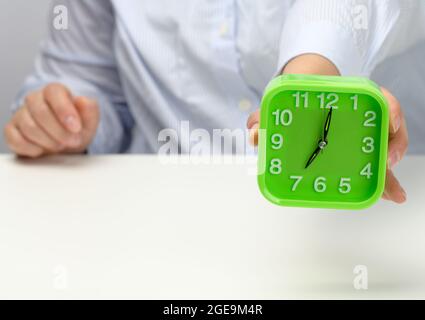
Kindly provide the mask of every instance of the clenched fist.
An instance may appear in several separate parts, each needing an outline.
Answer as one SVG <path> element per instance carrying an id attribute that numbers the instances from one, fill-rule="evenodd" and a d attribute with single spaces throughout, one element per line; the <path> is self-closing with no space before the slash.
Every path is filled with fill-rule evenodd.
<path id="1" fill-rule="evenodd" d="M 85 97 L 73 97 L 71 93 L 66 87 L 61 84 L 50 84 L 43 89 L 32 93 L 27 96 L 23 105 L 15 114 L 12 119 L 6 126 L 4 130 L 5 139 L 10 149 L 18 155 L 25 157 L 36 158 L 48 155 L 62 153 L 81 153 L 85 151 L 94 137 L 99 123 L 99 109 L 96 101 Z"/>

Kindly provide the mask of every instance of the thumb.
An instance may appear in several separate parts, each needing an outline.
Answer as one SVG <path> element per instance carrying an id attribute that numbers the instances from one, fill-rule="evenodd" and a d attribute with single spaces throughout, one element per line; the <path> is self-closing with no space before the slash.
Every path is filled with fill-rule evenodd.
<path id="1" fill-rule="evenodd" d="M 257 110 L 249 116 L 247 123 L 247 125 L 248 129 L 252 129 L 253 126 L 259 123 L 260 119 L 260 111 L 259 109 Z"/>
<path id="2" fill-rule="evenodd" d="M 258 109 L 257 111 L 251 114 L 247 122 L 247 126 L 249 130 L 249 141 L 251 145 L 256 146 L 258 145 L 258 135 L 260 116 L 260 112 Z"/>
<path id="3" fill-rule="evenodd" d="M 92 135 L 96 132 L 100 118 L 100 113 L 99 109 L 98 104 L 95 100 L 85 97 L 76 97 L 74 101 L 75 106 L 79 113 L 82 120 L 83 129 L 87 134 Z"/>

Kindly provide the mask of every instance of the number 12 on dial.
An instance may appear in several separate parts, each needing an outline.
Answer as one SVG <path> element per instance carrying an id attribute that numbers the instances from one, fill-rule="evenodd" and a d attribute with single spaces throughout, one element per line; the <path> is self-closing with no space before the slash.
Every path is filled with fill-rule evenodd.
<path id="1" fill-rule="evenodd" d="M 260 190 L 267 199 L 278 205 L 323 208 L 350 209 L 361 209 L 371 206 L 381 197 L 384 189 L 387 153 L 389 116 L 387 103 L 378 86 L 369 80 L 362 78 L 353 78 L 301 75 L 284 75 L 273 80 L 267 88 L 262 103 L 261 111 L 258 179 Z"/>

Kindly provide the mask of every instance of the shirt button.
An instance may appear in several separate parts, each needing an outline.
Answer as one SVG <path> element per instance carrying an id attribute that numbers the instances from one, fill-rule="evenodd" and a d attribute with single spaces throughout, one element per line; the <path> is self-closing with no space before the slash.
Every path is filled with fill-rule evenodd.
<path id="1" fill-rule="evenodd" d="M 223 23 L 220 27 L 219 32 L 220 37 L 226 37 L 224 36 L 228 35 L 229 31 L 229 27 L 227 23 Z"/>
<path id="2" fill-rule="evenodd" d="M 252 104 L 250 100 L 246 99 L 242 99 L 239 103 L 239 108 L 241 111 L 246 112 L 250 111 L 252 107 Z"/>

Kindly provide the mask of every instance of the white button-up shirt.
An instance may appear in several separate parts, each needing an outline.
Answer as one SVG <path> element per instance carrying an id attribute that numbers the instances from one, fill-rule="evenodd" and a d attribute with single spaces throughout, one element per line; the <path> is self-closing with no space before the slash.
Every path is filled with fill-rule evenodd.
<path id="1" fill-rule="evenodd" d="M 394 0 L 148 0 L 56 0 L 52 6 L 65 5 L 69 17 L 67 30 L 58 29 L 51 23 L 50 35 L 44 43 L 33 74 L 28 78 L 17 100 L 16 107 L 28 92 L 41 87 L 50 82 L 61 82 L 68 86 L 75 95 L 86 95 L 98 99 L 101 109 L 101 124 L 90 149 L 91 153 L 114 153 L 118 152 L 145 153 L 157 152 L 162 146 L 157 137 L 164 128 L 175 129 L 177 135 L 170 138 L 182 153 L 189 152 L 190 144 L 181 143 L 181 122 L 187 120 L 191 129 L 203 128 L 208 132 L 222 128 L 233 130 L 245 128 L 247 116 L 259 106 L 265 85 L 293 58 L 304 53 L 316 53 L 325 56 L 335 64 L 342 75 L 359 75 L 368 76 L 382 59 L 407 49 L 422 37 L 425 29 L 419 21 L 423 21 L 423 1 Z M 57 17 L 52 9 L 52 21 Z"/>

